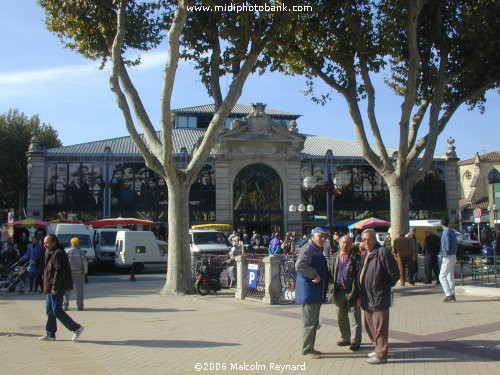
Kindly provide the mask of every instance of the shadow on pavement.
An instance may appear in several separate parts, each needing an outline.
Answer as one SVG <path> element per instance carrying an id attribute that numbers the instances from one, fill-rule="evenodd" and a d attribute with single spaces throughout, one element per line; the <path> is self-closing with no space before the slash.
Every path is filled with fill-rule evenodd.
<path id="1" fill-rule="evenodd" d="M 84 312 L 85 311 L 95 311 L 93 312 L 104 311 L 121 312 L 142 313 L 146 313 L 150 312 L 152 313 L 175 312 L 194 312 L 199 310 L 183 310 L 167 308 L 167 309 L 142 308 L 128 307 L 89 307 L 91 308 L 85 308 Z"/>
<path id="2" fill-rule="evenodd" d="M 10 332 L 12 333 L 4 332 L 0 332 L 0 337 L 4 337 L 2 336 L 9 337 L 13 337 L 17 336 L 24 337 L 39 337 L 43 335 L 44 331 L 43 329 L 43 332 L 38 334 L 33 334 L 14 332 L 16 333 Z"/>
<path id="3" fill-rule="evenodd" d="M 389 350 L 396 362 L 444 362 L 450 360 L 436 357 L 436 349 L 442 350 L 450 353 L 450 357 L 456 357 L 452 360 L 463 360 L 463 355 L 478 357 L 486 360 L 495 361 L 500 361 L 500 350 L 495 349 L 500 343 L 498 340 L 448 340 L 444 341 L 419 341 L 411 343 L 390 343 L 390 348 Z M 477 360 L 473 358 L 465 361 L 470 362 L 474 362 Z"/>
<path id="4" fill-rule="evenodd" d="M 132 346 L 150 348 L 206 348 L 213 347 L 234 346 L 238 346 L 242 344 L 237 343 L 211 342 L 213 341 L 199 341 L 177 340 L 136 340 L 114 341 L 101 341 L 79 340 L 79 342 L 84 343 L 90 343 L 99 345 L 122 346 Z"/>

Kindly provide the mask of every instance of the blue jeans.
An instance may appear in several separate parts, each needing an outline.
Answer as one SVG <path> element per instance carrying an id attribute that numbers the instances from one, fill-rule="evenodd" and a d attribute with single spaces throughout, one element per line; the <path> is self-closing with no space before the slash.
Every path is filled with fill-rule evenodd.
<path id="1" fill-rule="evenodd" d="M 75 322 L 71 318 L 62 308 L 63 299 L 64 293 L 60 293 L 56 295 L 48 294 L 46 296 L 46 311 L 47 317 L 46 330 L 48 337 L 54 337 L 57 330 L 57 318 L 69 331 L 76 331 L 82 326 Z"/>

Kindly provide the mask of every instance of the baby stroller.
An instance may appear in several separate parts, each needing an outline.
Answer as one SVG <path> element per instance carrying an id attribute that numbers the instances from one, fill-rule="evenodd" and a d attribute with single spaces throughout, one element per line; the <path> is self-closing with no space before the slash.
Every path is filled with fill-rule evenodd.
<path id="1" fill-rule="evenodd" d="M 21 265 L 17 262 L 7 267 L 2 273 L 0 277 L 0 292 L 16 292 L 16 287 L 19 293 L 23 294 L 28 287 L 27 284 L 27 274 L 30 267 L 34 262 L 33 259 L 25 264 Z"/>

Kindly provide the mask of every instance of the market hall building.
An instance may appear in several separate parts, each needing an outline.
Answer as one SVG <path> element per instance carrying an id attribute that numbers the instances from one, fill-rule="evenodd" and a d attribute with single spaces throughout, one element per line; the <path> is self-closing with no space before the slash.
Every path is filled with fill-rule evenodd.
<path id="1" fill-rule="evenodd" d="M 297 122 L 300 115 L 269 109 L 263 104 L 259 103 L 251 106 L 236 105 L 196 182 L 192 185 L 189 198 L 191 224 L 213 222 L 230 224 L 236 229 L 265 233 L 291 231 L 301 232 L 317 225 L 325 225 L 330 217 L 337 226 L 372 216 L 390 220 L 388 188 L 381 177 L 362 156 L 361 147 L 355 142 L 299 133 Z M 167 193 L 164 179 L 145 167 L 144 160 L 130 136 L 48 149 L 42 149 L 34 135 L 28 153 L 28 190 L 27 217 L 47 219 L 79 219 L 84 221 L 113 217 L 134 217 L 167 222 Z M 415 187 L 411 195 L 411 219 L 439 218 L 448 214 L 454 222 L 458 217 L 458 202 L 457 159 L 452 143 L 446 156 L 435 158 L 429 171 Z M 214 112 L 213 104 L 174 110 L 173 146 L 176 160 L 181 167 L 189 162 L 191 152 L 208 126 Z M 347 181 L 342 189 L 333 189 L 333 179 Z M 305 188 L 303 182 L 306 177 L 313 177 L 313 184 Z"/>

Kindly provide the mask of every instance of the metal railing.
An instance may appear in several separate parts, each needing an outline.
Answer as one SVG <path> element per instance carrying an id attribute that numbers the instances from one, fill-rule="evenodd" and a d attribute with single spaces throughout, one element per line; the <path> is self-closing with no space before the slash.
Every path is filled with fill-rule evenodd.
<path id="1" fill-rule="evenodd" d="M 487 281 L 490 281 L 490 276 L 494 279 L 495 287 L 499 286 L 498 285 L 498 279 L 500 275 L 500 256 L 468 255 L 463 255 L 460 264 L 460 268 L 462 285 L 464 285 L 464 271 L 469 271 L 471 274 L 473 280 L 479 280 L 484 281 L 485 277 Z"/>
<path id="2" fill-rule="evenodd" d="M 282 255 L 279 267 L 279 274 L 273 278 L 270 284 L 269 289 L 270 296 L 274 303 L 279 304 L 290 304 L 294 302 L 295 298 L 295 291 L 296 277 L 295 262 L 296 258 L 294 256 Z"/>

